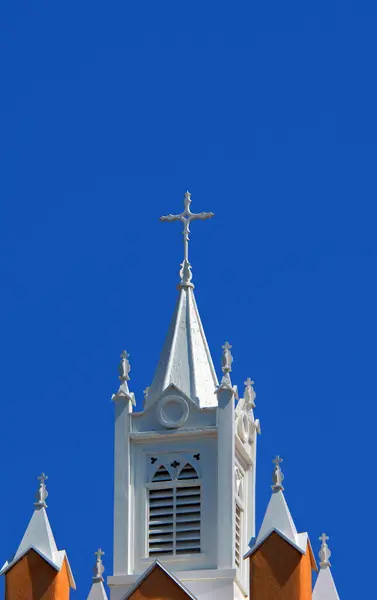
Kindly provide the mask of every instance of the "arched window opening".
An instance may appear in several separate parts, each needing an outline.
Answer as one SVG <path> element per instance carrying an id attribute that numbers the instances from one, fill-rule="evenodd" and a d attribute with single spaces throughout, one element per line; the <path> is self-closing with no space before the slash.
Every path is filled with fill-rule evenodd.
<path id="1" fill-rule="evenodd" d="M 149 520 L 148 543 L 149 556 L 190 554 L 201 552 L 201 486 L 197 471 L 189 462 L 179 471 L 177 479 L 172 480 L 169 473 L 165 467 L 159 467 L 155 473 L 149 486 Z"/>
<path id="2" fill-rule="evenodd" d="M 198 475 L 196 470 L 190 463 L 186 463 L 180 472 L 178 478 L 178 480 L 189 479 L 198 479 Z"/>
<path id="3" fill-rule="evenodd" d="M 155 472 L 152 479 L 152 482 L 167 481 L 171 480 L 171 478 L 170 474 L 164 465 L 161 465 Z"/>

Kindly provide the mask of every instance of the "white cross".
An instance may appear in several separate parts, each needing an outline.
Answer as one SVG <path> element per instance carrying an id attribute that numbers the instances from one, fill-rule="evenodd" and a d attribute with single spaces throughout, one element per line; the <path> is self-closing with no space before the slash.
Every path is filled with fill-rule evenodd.
<path id="1" fill-rule="evenodd" d="M 226 350 L 230 350 L 232 347 L 232 346 L 227 340 L 222 347 L 222 349 L 226 351 Z"/>
<path id="2" fill-rule="evenodd" d="M 104 551 L 103 552 L 101 548 L 99 548 L 94 554 L 96 555 L 99 560 L 101 560 L 101 557 L 105 554 Z"/>
<path id="3" fill-rule="evenodd" d="M 40 484 L 44 485 L 44 483 L 48 478 L 48 476 L 44 474 L 46 473 L 42 473 L 36 478 L 42 483 Z"/>
<path id="4" fill-rule="evenodd" d="M 276 466 L 276 468 L 280 469 L 280 463 L 284 462 L 283 461 L 283 459 L 279 456 L 277 455 L 272 461 Z"/>
<path id="5" fill-rule="evenodd" d="M 189 270 L 190 265 L 188 257 L 188 246 L 190 230 L 190 225 L 193 220 L 203 220 L 208 219 L 214 216 L 213 212 L 208 213 L 204 212 L 198 213 L 192 213 L 190 209 L 190 205 L 192 201 L 190 192 L 186 191 L 184 198 L 184 212 L 175 215 L 171 214 L 159 217 L 161 221 L 181 221 L 183 225 L 184 258 L 182 268 L 182 278 L 186 284 L 191 278 L 189 272 L 185 274 L 185 267 Z"/>
<path id="6" fill-rule="evenodd" d="M 321 544 L 326 544 L 329 539 L 329 538 L 325 533 L 321 533 L 323 534 L 319 537 L 319 540 L 323 543 Z"/>
<path id="7" fill-rule="evenodd" d="M 246 381 L 245 380 L 244 384 L 246 387 L 250 387 L 254 385 L 255 382 L 249 377 L 248 377 Z"/>

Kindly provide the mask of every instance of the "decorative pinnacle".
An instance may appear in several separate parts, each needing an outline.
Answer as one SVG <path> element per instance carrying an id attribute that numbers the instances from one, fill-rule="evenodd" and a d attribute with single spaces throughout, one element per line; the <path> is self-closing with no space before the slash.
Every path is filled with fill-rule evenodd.
<path id="1" fill-rule="evenodd" d="M 284 477 L 279 464 L 283 462 L 283 460 L 280 456 L 276 456 L 272 461 L 275 465 L 275 469 L 274 469 L 272 477 L 273 483 L 272 488 L 273 492 L 283 491 L 284 489 L 282 484 Z"/>
<path id="2" fill-rule="evenodd" d="M 222 347 L 223 351 L 222 358 L 222 370 L 224 374 L 230 373 L 232 370 L 231 366 L 233 361 L 233 357 L 231 353 L 232 344 L 231 346 L 227 340 Z"/>
<path id="3" fill-rule="evenodd" d="M 94 575 L 92 579 L 94 583 L 99 582 L 103 582 L 104 580 L 103 576 L 102 576 L 105 569 L 104 568 L 102 561 L 102 557 L 105 553 L 103 552 L 101 548 L 100 548 L 94 553 L 96 556 L 96 562 L 94 567 L 93 570 Z"/>
<path id="4" fill-rule="evenodd" d="M 244 397 L 245 403 L 248 409 L 250 410 L 252 409 L 256 406 L 254 401 L 256 396 L 253 386 L 255 382 L 249 377 L 248 377 L 244 383 L 246 387 L 245 388 Z"/>
<path id="5" fill-rule="evenodd" d="M 319 556 L 321 560 L 320 565 L 321 569 L 327 568 L 331 566 L 331 564 L 329 560 L 331 556 L 331 553 L 329 549 L 327 544 L 327 540 L 329 540 L 329 537 L 324 533 L 318 538 L 321 542 L 321 548 L 319 552 Z"/>
<path id="6" fill-rule="evenodd" d="M 147 401 L 149 392 L 150 386 L 148 386 L 144 389 L 143 393 L 144 397 L 144 404 Z"/>
<path id="7" fill-rule="evenodd" d="M 38 500 L 33 504 L 37 508 L 47 508 L 46 500 L 48 495 L 47 489 L 45 483 L 45 482 L 48 478 L 49 477 L 44 474 L 46 473 L 41 473 L 38 477 L 39 483 L 40 481 L 39 486 L 37 491 L 35 495 L 36 500 Z"/>
<path id="8" fill-rule="evenodd" d="M 196 214 L 191 212 L 190 205 L 192 201 L 190 192 L 186 191 L 184 195 L 184 211 L 181 213 L 176 215 L 170 214 L 160 217 L 160 221 L 181 221 L 183 224 L 183 233 L 184 255 L 183 261 L 181 264 L 180 276 L 181 278 L 180 287 L 194 287 L 191 282 L 192 276 L 191 265 L 188 256 L 188 246 L 191 221 L 199 219 L 204 220 L 213 217 L 214 213 L 210 212 L 210 213 L 203 212 Z"/>
<path id="9" fill-rule="evenodd" d="M 126 350 L 123 350 L 120 356 L 121 360 L 118 367 L 120 381 L 125 382 L 130 380 L 130 376 L 129 375 L 131 368 L 130 363 L 128 359 L 130 355 L 128 354 Z"/>

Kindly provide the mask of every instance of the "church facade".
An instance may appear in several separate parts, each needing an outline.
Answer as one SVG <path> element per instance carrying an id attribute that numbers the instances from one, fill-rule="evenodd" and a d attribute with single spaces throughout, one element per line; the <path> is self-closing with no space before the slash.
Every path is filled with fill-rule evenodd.
<path id="1" fill-rule="evenodd" d="M 191 221 L 211 218 L 213 213 L 191 213 L 191 194 L 185 192 L 183 213 L 161 217 L 162 221 L 179 221 L 183 226 L 184 257 L 181 266 L 177 302 L 151 386 L 145 390 L 142 411 L 137 411 L 131 384 L 129 354 L 123 350 L 119 367 L 120 387 L 112 397 L 115 410 L 114 499 L 114 555 L 113 572 L 107 579 L 111 600 L 187 600 L 340 600 L 330 570 L 328 537 L 322 533 L 319 570 L 313 590 L 313 575 L 318 569 L 307 533 L 298 533 L 284 496 L 281 457 L 274 458 L 271 496 L 260 531 L 255 530 L 257 440 L 262 428 L 254 413 L 256 396 L 251 378 L 245 380 L 242 398 L 232 380 L 232 346 L 226 341 L 222 347 L 221 378 L 217 377 L 196 302 L 188 253 Z M 47 477 L 42 473 L 31 520 L 17 551 L 0 570 L 6 581 L 5 600 L 68 600 L 75 583 L 66 552 L 57 548 L 47 514 Z M 92 600 L 108 599 L 104 584 L 102 557 L 103 553 L 98 549 L 90 593 L 78 592 L 78 596 Z"/>

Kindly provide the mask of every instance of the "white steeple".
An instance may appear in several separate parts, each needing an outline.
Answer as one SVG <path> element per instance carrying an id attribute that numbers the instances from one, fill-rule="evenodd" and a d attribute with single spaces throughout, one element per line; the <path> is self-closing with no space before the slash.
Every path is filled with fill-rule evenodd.
<path id="1" fill-rule="evenodd" d="M 188 256 L 189 227 L 192 220 L 212 218 L 212 213 L 193 214 L 190 209 L 191 198 L 188 191 L 184 199 L 185 208 L 181 214 L 162 217 L 163 221 L 181 221 L 183 225 L 184 256 L 181 265 L 178 300 L 151 386 L 145 389 L 143 410 L 133 412 L 128 389 L 121 388 L 113 397 L 115 409 L 114 530 L 114 574 L 108 578 L 111 600 L 124 598 L 129 589 L 156 560 L 161 561 L 199 600 L 211 600 L 215 588 L 222 600 L 239 600 L 248 588 L 249 570 L 242 558 L 247 549 L 248 540 L 254 535 L 256 447 L 260 426 L 253 413 L 255 393 L 249 380 L 246 385 L 245 398 L 238 401 L 236 414 L 237 387 L 233 386 L 230 377 L 233 359 L 229 342 L 223 343 L 221 364 L 222 377 L 219 385 L 194 296 L 191 267 Z M 129 375 L 129 362 L 123 362 L 120 371 L 124 378 Z"/>
<path id="2" fill-rule="evenodd" d="M 188 257 L 188 246 L 191 221 L 198 219 L 209 219 L 214 213 L 203 213 L 195 214 L 190 211 L 191 194 L 186 191 L 184 201 L 185 210 L 180 214 L 160 217 L 162 221 L 179 221 L 183 222 L 184 259 L 181 265 L 179 291 L 178 299 L 168 333 L 152 383 L 148 391 L 145 407 L 149 406 L 158 399 L 163 391 L 172 385 L 176 387 L 200 407 L 217 406 L 217 400 L 215 394 L 218 383 L 215 371 L 193 291 L 191 266 Z"/>
<path id="3" fill-rule="evenodd" d="M 20 560 L 29 550 L 33 549 L 52 566 L 59 572 L 63 564 L 64 559 L 66 559 L 71 587 L 75 588 L 75 584 L 69 563 L 65 550 L 59 551 L 56 544 L 46 511 L 47 506 L 46 501 L 48 494 L 45 482 L 48 478 L 43 472 L 38 478 L 39 484 L 35 497 L 36 499 L 34 512 L 15 555 L 3 565 L 0 575 L 4 574 Z"/>
<path id="4" fill-rule="evenodd" d="M 319 553 L 320 561 L 320 570 L 313 591 L 313 600 L 339 600 L 339 596 L 332 576 L 330 567 L 331 565 L 330 560 L 331 553 L 328 547 L 327 542 L 329 538 L 324 532 L 319 539 L 321 542 L 321 548 Z"/>
<path id="5" fill-rule="evenodd" d="M 104 554 L 100 547 L 95 553 L 96 559 L 95 565 L 93 569 L 94 577 L 93 575 L 92 581 L 93 581 L 91 589 L 87 598 L 87 600 L 107 600 L 107 595 L 103 584 L 104 580 L 103 575 L 105 569 L 102 562 L 102 557 Z"/>
<path id="6" fill-rule="evenodd" d="M 281 458 L 278 456 L 272 460 L 275 465 L 273 476 L 272 494 L 259 532 L 255 543 L 248 552 L 246 556 L 253 554 L 258 547 L 267 539 L 272 532 L 276 532 L 288 542 L 298 549 L 303 554 L 305 554 L 308 540 L 308 533 L 298 533 L 286 501 L 284 496 L 282 483 L 284 476 L 280 468 Z"/>

